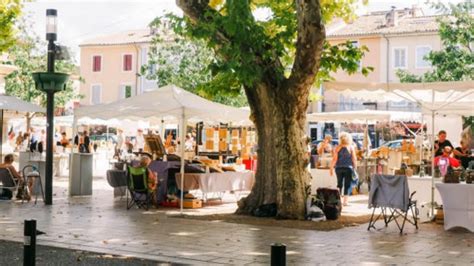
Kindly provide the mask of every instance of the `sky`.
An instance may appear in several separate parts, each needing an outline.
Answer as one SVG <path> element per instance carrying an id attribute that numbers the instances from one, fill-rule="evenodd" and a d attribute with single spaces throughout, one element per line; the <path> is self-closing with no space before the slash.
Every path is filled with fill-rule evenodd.
<path id="1" fill-rule="evenodd" d="M 24 11 L 33 23 L 33 31 L 37 33 L 40 37 L 45 35 L 45 10 L 50 8 L 57 9 L 58 13 L 58 43 L 70 47 L 78 63 L 79 53 L 79 49 L 78 45 L 85 40 L 102 35 L 129 30 L 145 28 L 153 19 L 168 12 L 172 12 L 178 14 L 183 14 L 173 0 L 71 0 L 38 0 L 25 3 Z M 425 12 L 429 14 L 434 12 L 428 10 L 428 6 L 424 4 L 427 0 L 369 0 L 369 4 L 358 11 L 362 13 L 367 11 L 384 10 L 389 10 L 392 5 L 398 8 L 410 7 L 416 4 L 423 8 Z M 447 0 L 445 2 L 458 2 L 461 0 Z"/>

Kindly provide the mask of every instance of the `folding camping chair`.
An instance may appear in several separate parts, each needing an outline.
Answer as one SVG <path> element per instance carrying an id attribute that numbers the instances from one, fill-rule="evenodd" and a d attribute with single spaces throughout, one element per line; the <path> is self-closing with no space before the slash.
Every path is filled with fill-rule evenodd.
<path id="1" fill-rule="evenodd" d="M 371 187 L 369 195 L 369 208 L 372 207 L 373 211 L 369 222 L 368 229 L 375 228 L 375 222 L 381 218 L 383 218 L 386 228 L 389 223 L 394 221 L 402 234 L 406 221 L 413 225 L 418 229 L 417 217 L 419 213 L 416 200 L 411 200 L 416 191 L 410 194 L 408 186 L 407 177 L 404 175 L 381 175 L 377 174 L 372 176 L 371 181 Z M 381 211 L 376 217 L 375 212 L 376 208 L 380 208 Z M 411 217 L 407 216 L 410 211 L 411 213 Z M 399 218 L 403 219 L 402 221 L 398 221 Z"/>
<path id="2" fill-rule="evenodd" d="M 31 165 L 27 165 L 23 167 L 22 172 L 23 176 L 25 179 L 25 183 L 29 185 L 30 179 L 33 181 L 32 188 L 34 190 L 35 198 L 35 204 L 37 204 L 38 194 L 39 194 L 37 191 L 39 186 L 40 193 L 43 200 L 43 202 L 45 198 L 40 174 L 37 170 L 35 166 Z M 28 185 L 26 185 L 25 191 L 31 196 L 33 191 L 30 191 Z M 27 168 L 32 170 L 30 172 L 26 172 Z M 24 200 L 24 197 L 22 197 L 22 204 Z"/>
<path id="3" fill-rule="evenodd" d="M 13 195 L 13 192 L 18 192 L 19 181 L 15 180 L 9 169 L 5 168 L 0 168 L 0 189 L 7 189 L 11 191 Z"/>
<path id="4" fill-rule="evenodd" d="M 130 193 L 130 200 L 127 193 L 127 210 L 135 205 L 139 208 L 143 208 L 148 211 L 150 203 L 152 200 L 154 191 L 148 188 L 148 172 L 147 168 L 143 167 L 135 167 L 129 166 L 128 168 L 127 183 L 128 189 Z"/>
<path id="5" fill-rule="evenodd" d="M 106 174 L 107 178 L 107 181 L 110 186 L 114 188 L 114 197 L 118 195 L 122 198 L 126 193 L 127 189 L 127 172 L 123 170 L 111 169 L 112 170 L 107 170 Z"/>

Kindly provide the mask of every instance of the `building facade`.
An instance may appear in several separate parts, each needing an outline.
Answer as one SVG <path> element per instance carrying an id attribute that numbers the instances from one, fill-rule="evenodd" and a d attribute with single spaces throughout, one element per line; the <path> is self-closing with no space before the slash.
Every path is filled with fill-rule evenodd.
<path id="1" fill-rule="evenodd" d="M 373 12 L 359 17 L 350 23 L 336 23 L 328 27 L 327 40 L 332 44 L 350 41 L 359 46 L 366 46 L 369 50 L 361 61 L 361 66 L 370 66 L 375 69 L 366 77 L 360 73 L 349 75 L 341 70 L 333 75 L 335 81 L 354 82 L 400 82 L 396 74 L 398 70 L 405 70 L 413 74 L 420 75 L 431 69 L 430 64 L 423 57 L 433 50 L 440 50 L 442 45 L 438 32 L 437 16 L 424 16 L 422 10 L 414 6 L 413 8 L 400 10 L 393 9 L 389 11 Z M 417 106 L 411 102 L 377 102 L 365 103 L 350 95 L 327 91 L 322 88 L 323 101 L 318 104 L 313 104 L 310 111 L 338 111 L 368 109 L 411 111 L 417 110 Z"/>
<path id="2" fill-rule="evenodd" d="M 80 87 L 80 92 L 84 97 L 81 101 L 81 105 L 91 105 L 116 101 L 125 98 L 134 96 L 157 87 L 156 81 L 150 80 L 140 74 L 142 66 L 148 63 L 148 53 L 153 34 L 149 29 L 124 32 L 100 37 L 85 41 L 80 46 L 80 74 L 84 81 Z"/>

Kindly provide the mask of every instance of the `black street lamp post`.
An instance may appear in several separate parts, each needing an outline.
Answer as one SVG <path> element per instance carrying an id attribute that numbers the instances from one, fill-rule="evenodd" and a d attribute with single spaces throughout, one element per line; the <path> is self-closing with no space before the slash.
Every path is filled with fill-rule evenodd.
<path id="1" fill-rule="evenodd" d="M 52 205 L 53 171 L 53 149 L 54 141 L 53 137 L 54 133 L 54 93 L 64 90 L 69 75 L 62 73 L 55 73 L 54 65 L 57 54 L 57 47 L 55 43 L 57 36 L 57 10 L 53 9 L 48 9 L 46 12 L 46 39 L 48 42 L 47 72 L 41 72 L 33 73 L 33 78 L 35 81 L 36 88 L 46 93 L 47 95 L 47 127 L 46 150 L 45 188 L 45 205 Z"/>

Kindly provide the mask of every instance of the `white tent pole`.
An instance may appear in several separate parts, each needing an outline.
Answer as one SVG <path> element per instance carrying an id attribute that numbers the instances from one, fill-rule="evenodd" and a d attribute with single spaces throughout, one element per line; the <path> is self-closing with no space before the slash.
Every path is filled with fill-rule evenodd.
<path id="1" fill-rule="evenodd" d="M 180 165 L 181 184 L 180 195 L 180 210 L 181 214 L 183 214 L 183 210 L 184 190 L 184 168 L 185 170 L 184 163 L 184 151 L 185 147 L 184 143 L 185 135 L 186 128 L 185 130 L 186 124 L 185 111 L 183 106 L 181 120 L 181 125 L 179 129 L 180 141 L 181 164 Z"/>
<path id="2" fill-rule="evenodd" d="M 73 153 L 74 145 L 75 136 L 77 135 L 77 124 L 78 120 L 76 116 L 73 117 L 72 130 L 72 137 L 73 143 L 72 148 L 73 146 L 71 153 Z"/>
<path id="3" fill-rule="evenodd" d="M 431 143 L 432 147 L 431 169 L 431 173 L 432 179 L 431 177 L 432 182 L 431 186 L 431 212 L 434 218 L 434 216 L 434 173 L 434 168 L 435 170 L 434 161 L 435 156 L 434 139 L 434 134 L 435 128 L 434 124 L 435 120 L 435 112 L 436 111 L 432 110 L 432 139 Z"/>
<path id="4" fill-rule="evenodd" d="M 162 116 L 161 121 L 160 131 L 159 131 L 163 140 L 166 140 L 165 131 L 165 129 L 164 120 Z"/>

